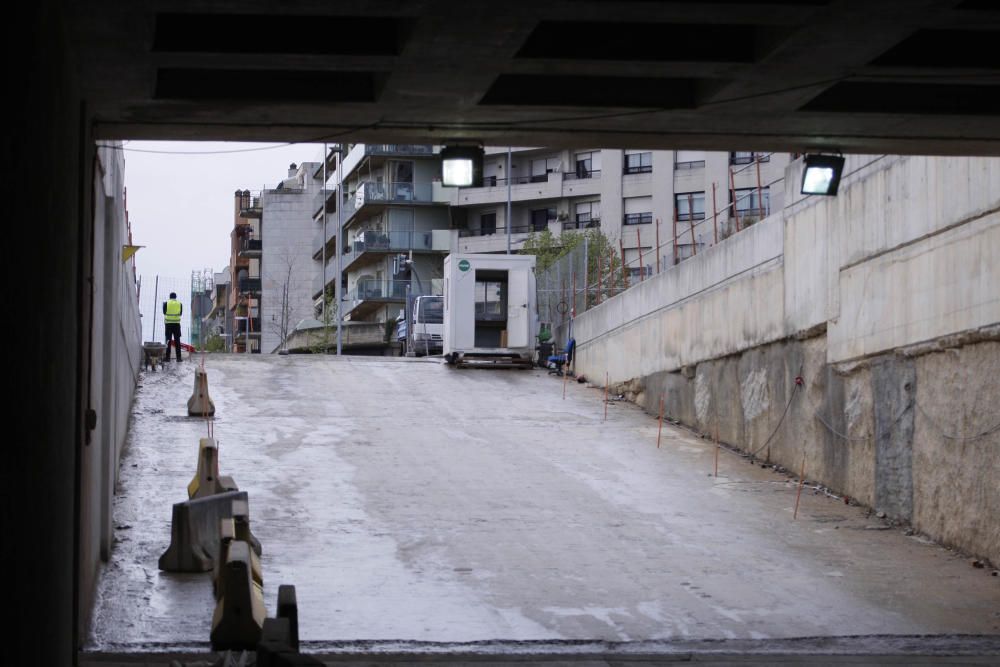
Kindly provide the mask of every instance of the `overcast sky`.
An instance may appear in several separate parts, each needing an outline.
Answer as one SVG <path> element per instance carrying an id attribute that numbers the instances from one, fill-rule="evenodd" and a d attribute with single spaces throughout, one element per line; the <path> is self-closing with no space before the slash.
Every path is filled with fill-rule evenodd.
<path id="1" fill-rule="evenodd" d="M 191 272 L 207 268 L 220 272 L 229 262 L 229 234 L 233 225 L 234 192 L 238 189 L 261 190 L 265 185 L 273 186 L 286 177 L 289 164 L 321 160 L 322 144 L 285 145 L 211 142 L 166 142 L 132 141 L 125 145 L 125 177 L 128 207 L 135 245 L 146 246 L 136 254 L 137 269 L 142 281 L 141 307 L 144 321 L 144 340 L 151 340 L 153 292 L 156 275 L 160 276 L 159 302 L 171 291 L 176 291 L 188 311 Z M 156 340 L 163 341 L 162 316 L 158 316 Z M 188 342 L 188 320 L 185 316 L 182 326 L 184 342 Z"/>

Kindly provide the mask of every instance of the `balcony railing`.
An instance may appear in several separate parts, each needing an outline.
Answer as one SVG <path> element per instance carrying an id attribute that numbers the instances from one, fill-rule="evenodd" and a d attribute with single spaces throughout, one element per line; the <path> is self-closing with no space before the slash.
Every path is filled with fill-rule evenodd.
<path id="1" fill-rule="evenodd" d="M 354 289 L 346 293 L 346 300 L 356 304 L 362 301 L 405 301 L 407 287 L 411 284 L 411 280 L 392 280 L 360 279 Z"/>
<path id="2" fill-rule="evenodd" d="M 362 182 L 353 196 L 349 197 L 345 203 L 342 218 L 345 226 L 363 206 L 370 204 L 403 203 L 413 202 L 426 203 L 432 202 L 432 183 L 386 183 Z"/>
<path id="3" fill-rule="evenodd" d="M 601 174 L 601 170 L 577 170 L 570 172 L 566 172 L 562 175 L 564 180 L 575 180 L 596 178 L 600 178 Z"/>
<path id="4" fill-rule="evenodd" d="M 764 208 L 738 208 L 736 211 L 736 215 L 741 219 L 745 217 L 751 217 L 759 219 L 763 219 L 769 215 L 768 209 Z"/>
<path id="5" fill-rule="evenodd" d="M 262 252 L 262 241 L 259 239 L 252 239 L 244 238 L 241 243 L 240 250 L 240 255 L 248 257 L 253 256 L 260 256 Z"/>
<path id="6" fill-rule="evenodd" d="M 242 293 L 259 293 L 262 287 L 261 278 L 241 278 L 238 283 L 239 291 Z"/>
<path id="7" fill-rule="evenodd" d="M 403 156 L 426 155 L 433 155 L 433 145 L 373 145 L 365 144 L 365 155 L 390 156 L 398 155 Z"/>
<path id="8" fill-rule="evenodd" d="M 497 234 L 502 235 L 506 235 L 506 227 L 502 226 L 494 227 L 476 229 L 463 229 L 459 230 L 459 236 L 463 237 L 488 236 Z M 532 224 L 516 224 L 511 226 L 511 234 L 526 234 L 535 231 L 541 231 L 544 227 L 535 230 Z"/>
<path id="9" fill-rule="evenodd" d="M 700 160 L 696 161 L 679 162 L 675 163 L 675 170 L 681 171 L 682 170 L 689 170 L 701 168 L 705 167 L 705 160 Z"/>
<path id="10" fill-rule="evenodd" d="M 433 235 L 431 231 L 393 231 L 387 232 L 365 231 L 354 239 L 352 243 L 344 248 L 344 266 L 348 265 L 364 253 L 369 252 L 377 253 L 392 252 L 399 252 L 412 250 L 423 251 L 430 251 L 433 247 L 432 241 Z"/>
<path id="11" fill-rule="evenodd" d="M 563 222 L 562 230 L 586 229 L 600 227 L 600 218 L 590 218 L 588 219 L 580 219 L 573 221 L 569 221 Z"/>
<path id="12" fill-rule="evenodd" d="M 652 212 L 644 212 L 642 213 L 636 213 L 624 214 L 623 219 L 623 224 L 626 225 L 647 224 L 652 223 Z"/>

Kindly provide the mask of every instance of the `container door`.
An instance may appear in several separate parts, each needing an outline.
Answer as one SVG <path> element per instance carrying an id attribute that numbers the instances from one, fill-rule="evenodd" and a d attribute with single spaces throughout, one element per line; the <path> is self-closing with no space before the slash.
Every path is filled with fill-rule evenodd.
<path id="1" fill-rule="evenodd" d="M 509 273 L 508 295 L 507 348 L 523 348 L 529 346 L 529 316 L 528 271 L 524 269 L 513 269 Z"/>

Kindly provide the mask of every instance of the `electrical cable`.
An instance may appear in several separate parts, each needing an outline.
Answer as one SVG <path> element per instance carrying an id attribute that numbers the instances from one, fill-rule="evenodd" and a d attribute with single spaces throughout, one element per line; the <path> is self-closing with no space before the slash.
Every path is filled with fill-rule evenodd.
<path id="1" fill-rule="evenodd" d="M 761 451 L 766 448 L 780 428 L 787 414 L 791 404 L 794 398 L 802 384 L 801 378 L 802 368 L 800 367 L 799 375 L 796 378 L 793 390 L 778 422 L 774 429 L 765 441 L 761 447 L 749 453 L 749 456 L 751 460 Z"/>
<path id="2" fill-rule="evenodd" d="M 314 144 L 363 130 L 376 129 L 381 123 L 377 121 L 369 124 L 352 128 L 333 134 L 327 134 L 314 138 L 301 141 L 295 141 L 250 148 L 208 151 L 165 151 L 149 149 L 138 149 L 128 148 L 123 145 L 119 146 L 110 144 L 99 143 L 95 144 L 100 148 L 104 148 L 126 152 L 168 155 L 215 155 L 254 152 L 272 150 L 302 144 Z"/>
<path id="3" fill-rule="evenodd" d="M 913 403 L 928 422 L 946 439 L 961 442 L 965 442 L 979 439 L 1000 431 L 1000 423 L 997 424 L 978 434 L 970 436 L 956 436 L 947 434 L 923 408 L 920 404 L 915 401 Z"/>

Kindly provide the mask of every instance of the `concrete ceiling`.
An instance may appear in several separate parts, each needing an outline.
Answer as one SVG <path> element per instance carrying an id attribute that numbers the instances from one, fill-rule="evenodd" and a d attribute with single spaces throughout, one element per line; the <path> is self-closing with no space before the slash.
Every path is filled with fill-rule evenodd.
<path id="1" fill-rule="evenodd" d="M 768 2 L 569 0 L 552 1 L 384 0 L 275 2 L 264 0 L 94 1 L 76 4 L 66 18 L 98 138 L 210 139 L 303 141 L 436 142 L 464 139 L 486 144 L 800 151 L 820 149 L 859 153 L 1000 154 L 1000 3 L 995 0 L 772 0 Z"/>

